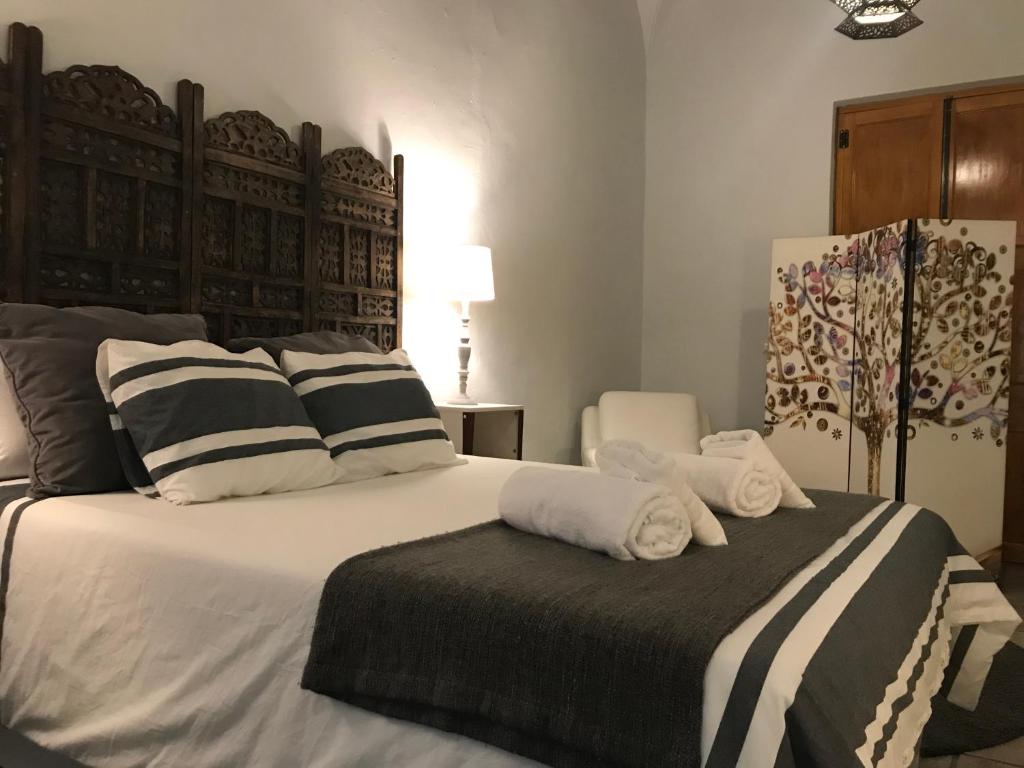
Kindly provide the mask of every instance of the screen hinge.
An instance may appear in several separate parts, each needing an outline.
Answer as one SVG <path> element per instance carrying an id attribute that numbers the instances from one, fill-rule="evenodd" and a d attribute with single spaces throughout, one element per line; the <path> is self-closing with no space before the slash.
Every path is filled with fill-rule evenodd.
<path id="1" fill-rule="evenodd" d="M 844 129 L 839 131 L 838 135 L 838 139 L 837 143 L 838 149 L 845 149 L 849 148 L 850 144 L 850 135 L 848 129 Z"/>

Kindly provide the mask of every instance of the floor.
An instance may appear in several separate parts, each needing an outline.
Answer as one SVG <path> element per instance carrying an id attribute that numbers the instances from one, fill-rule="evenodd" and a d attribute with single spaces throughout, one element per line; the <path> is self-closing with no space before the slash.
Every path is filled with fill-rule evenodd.
<path id="1" fill-rule="evenodd" d="M 1006 768 L 1010 766 L 1017 768 L 1024 768 L 1024 737 L 1007 744 L 976 752 L 958 756 L 925 759 L 920 762 L 920 768 Z M 1024 614 L 1024 565 L 1011 565 L 1006 563 L 1000 584 L 1009 600 L 1020 613 Z M 1014 636 L 1013 641 L 1024 647 L 1024 625 L 1022 625 Z"/>

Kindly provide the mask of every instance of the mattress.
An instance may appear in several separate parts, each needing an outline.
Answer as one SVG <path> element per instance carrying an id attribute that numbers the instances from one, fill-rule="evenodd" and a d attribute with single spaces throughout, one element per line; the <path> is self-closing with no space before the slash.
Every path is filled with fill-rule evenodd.
<path id="1" fill-rule="evenodd" d="M 471 457 L 467 465 L 394 476 L 307 491 L 178 507 L 131 492 L 8 503 L 0 517 L 0 536 L 9 543 L 9 575 L 0 656 L 0 721 L 46 747 L 90 765 L 123 768 L 139 766 L 322 766 L 503 767 L 534 765 L 531 761 L 464 737 L 372 713 L 299 688 L 324 580 L 341 561 L 372 549 L 461 529 L 495 518 L 501 483 L 524 463 Z M 702 751 L 706 758 L 752 640 L 795 592 L 840 553 L 857 531 L 815 560 L 721 642 L 705 674 Z M 784 738 L 786 713 L 806 664 L 834 620 L 821 616 L 793 633 L 757 701 L 757 712 L 745 737 L 739 764 L 754 766 Z M 895 670 L 886 697 L 912 695 L 889 740 L 900 747 L 879 764 L 905 765 L 928 709 L 929 694 L 941 681 L 948 649 L 941 660 L 920 666 L 914 691 L 906 691 L 904 670 Z M 970 557 L 956 557 L 943 571 L 979 569 Z M 980 622 L 998 617 L 987 602 L 971 617 Z M 1012 631 L 1016 617 L 1010 608 L 997 632 Z M 857 580 L 856 567 L 843 579 Z"/>

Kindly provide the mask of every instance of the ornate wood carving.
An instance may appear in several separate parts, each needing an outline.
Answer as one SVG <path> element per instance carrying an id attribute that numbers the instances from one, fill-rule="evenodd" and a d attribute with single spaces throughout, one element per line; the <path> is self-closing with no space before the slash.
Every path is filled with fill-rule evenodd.
<path id="1" fill-rule="evenodd" d="M 151 259 L 177 260 L 179 255 L 181 208 L 181 198 L 179 189 L 150 183 L 145 189 L 144 216 L 144 254 Z"/>
<path id="2" fill-rule="evenodd" d="M 329 290 L 324 290 L 321 294 L 319 304 L 319 310 L 321 314 L 334 316 L 341 315 L 355 316 L 357 312 L 358 300 L 358 294 L 354 293 L 341 292 L 337 292 Z"/>
<path id="3" fill-rule="evenodd" d="M 203 265 L 225 269 L 230 268 L 232 261 L 233 240 L 232 236 L 234 209 L 229 201 L 208 197 L 203 208 L 201 248 Z"/>
<path id="4" fill-rule="evenodd" d="M 395 180 L 382 163 L 362 147 L 338 148 L 322 158 L 322 176 L 325 180 L 345 183 L 390 196 L 395 195 Z"/>
<path id="5" fill-rule="evenodd" d="M 389 318 L 394 316 L 395 310 L 395 301 L 393 298 L 373 295 L 368 295 L 363 298 L 362 305 L 362 315 L 370 317 L 376 317 Z"/>
<path id="6" fill-rule="evenodd" d="M 400 344 L 400 327 L 402 214 L 401 159 L 396 157 L 396 173 L 393 177 L 381 163 L 360 147 L 331 152 L 323 158 L 321 166 L 320 231 L 317 243 L 316 270 L 322 283 L 314 313 L 314 327 L 341 330 L 366 336 L 387 351 Z"/>
<path id="7" fill-rule="evenodd" d="M 111 264 L 70 257 L 44 255 L 41 261 L 40 274 L 40 282 L 42 286 L 67 291 L 90 293 L 104 292 L 110 287 L 111 271 Z"/>
<path id="8" fill-rule="evenodd" d="M 396 209 L 369 201 L 350 196 L 324 188 L 321 209 L 324 214 L 343 218 L 358 222 L 363 222 L 385 227 L 396 227 Z"/>
<path id="9" fill-rule="evenodd" d="M 136 296 L 156 297 L 173 301 L 179 294 L 179 275 L 176 269 L 164 269 L 135 265 L 128 265 L 121 268 L 120 281 L 120 290 L 124 293 Z"/>
<path id="10" fill-rule="evenodd" d="M 213 277 L 208 277 L 203 281 L 202 294 L 204 302 L 208 304 L 227 305 L 242 307 L 252 306 L 252 291 L 251 284 L 245 281 Z"/>
<path id="11" fill-rule="evenodd" d="M 302 332 L 303 328 L 301 321 L 291 318 L 246 315 L 232 315 L 229 326 L 230 337 L 266 337 L 290 335 Z"/>
<path id="12" fill-rule="evenodd" d="M 370 252 L 369 248 L 370 240 L 368 231 L 355 228 L 349 228 L 348 246 L 349 266 L 349 283 L 358 286 L 369 287 L 369 272 Z"/>
<path id="13" fill-rule="evenodd" d="M 65 70 L 48 74 L 42 80 L 42 95 L 53 103 L 69 106 L 86 112 L 170 136 L 178 135 L 178 124 L 173 111 L 162 103 L 158 95 L 151 89 L 145 86 L 135 77 L 116 66 L 88 66 L 76 65 Z"/>
<path id="14" fill-rule="evenodd" d="M 41 166 L 41 205 L 39 213 L 42 227 L 44 245 L 54 247 L 79 248 L 83 244 L 85 225 L 84 185 L 82 174 L 75 167 L 44 160 Z"/>
<path id="15" fill-rule="evenodd" d="M 229 196 L 236 195 L 253 199 L 253 203 L 266 202 L 301 209 L 303 198 L 301 185 L 261 174 L 245 171 L 220 164 L 209 162 L 204 169 L 204 180 L 207 186 Z"/>
<path id="16" fill-rule="evenodd" d="M 132 248 L 133 230 L 136 215 L 136 204 L 133 193 L 135 186 L 130 178 L 121 175 L 99 172 L 97 176 L 95 198 L 96 244 L 99 249 L 116 253 L 129 253 Z"/>
<path id="17" fill-rule="evenodd" d="M 271 253 L 269 273 L 273 275 L 297 278 L 302 276 L 302 268 L 304 241 L 304 226 L 303 219 L 294 216 L 280 215 L 277 219 L 276 235 Z"/>
<path id="18" fill-rule="evenodd" d="M 397 268 L 397 243 L 395 237 L 382 234 L 378 234 L 375 240 L 375 264 L 374 287 L 395 290 L 397 286 L 396 280 Z"/>
<path id="19" fill-rule="evenodd" d="M 318 267 L 320 279 L 325 282 L 340 283 L 342 279 L 343 246 L 344 228 L 332 222 L 323 222 L 321 226 L 318 257 Z"/>
<path id="20" fill-rule="evenodd" d="M 261 335 L 263 331 L 276 333 L 280 328 L 307 328 L 308 300 L 314 289 L 305 278 L 307 217 L 306 202 L 310 179 L 297 173 L 304 169 L 305 147 L 292 142 L 287 133 L 258 111 L 230 112 L 205 122 L 203 133 L 205 139 L 202 190 L 203 225 L 199 244 L 202 254 L 194 279 L 199 287 L 199 305 L 204 314 L 220 314 L 219 328 L 222 338 L 243 333 Z"/>
<path id="21" fill-rule="evenodd" d="M 206 146 L 248 156 L 271 163 L 301 170 L 301 151 L 298 145 L 291 140 L 286 132 L 267 117 L 258 111 L 239 111 L 226 113 L 218 117 L 206 121 L 205 128 Z"/>
<path id="22" fill-rule="evenodd" d="M 372 325 L 359 325 L 342 323 L 339 328 L 341 332 L 349 334 L 362 336 L 375 343 L 378 343 L 378 326 Z"/>
<path id="23" fill-rule="evenodd" d="M 10 53 L 0 61 L 0 299 L 34 301 L 58 306 L 100 304 L 144 311 L 192 311 L 205 316 L 212 340 L 223 341 L 238 335 L 282 335 L 320 327 L 361 334 L 390 350 L 400 343 L 402 215 L 402 164 L 395 158 L 395 174 L 363 148 L 353 147 L 321 153 L 319 127 L 306 122 L 299 142 L 260 112 L 243 110 L 203 119 L 203 87 L 185 79 L 177 85 L 177 110 L 165 105 L 154 91 L 117 66 L 75 66 L 45 75 L 42 70 L 42 36 L 36 29 L 12 24 Z"/>
<path id="24" fill-rule="evenodd" d="M 242 237 L 241 268 L 244 272 L 263 274 L 267 272 L 268 255 L 271 246 L 270 239 L 270 224 L 271 216 L 270 211 L 243 205 L 241 223 Z"/>
<path id="25" fill-rule="evenodd" d="M 75 156 L 81 160 L 103 164 L 111 170 L 130 173 L 143 172 L 174 178 L 180 173 L 180 158 L 177 153 L 158 147 L 125 141 L 115 136 L 89 128 L 55 121 L 45 123 L 42 140 L 46 151 L 54 156 L 62 153 Z"/>

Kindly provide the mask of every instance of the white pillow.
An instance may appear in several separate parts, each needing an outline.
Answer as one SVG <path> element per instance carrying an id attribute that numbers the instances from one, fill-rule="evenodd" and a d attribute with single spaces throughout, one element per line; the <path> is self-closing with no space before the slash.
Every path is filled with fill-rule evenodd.
<path id="1" fill-rule="evenodd" d="M 120 420 L 127 430 L 160 495 L 175 504 L 186 504 L 233 496 L 245 496 L 311 488 L 331 483 L 337 474 L 326 446 L 305 412 L 300 401 L 270 356 L 260 348 L 238 355 L 206 342 L 184 341 L 166 346 L 110 339 L 102 343 L 97 354 L 106 356 L 109 392 Z"/>
<path id="2" fill-rule="evenodd" d="M 405 352 L 400 349 L 387 354 L 359 352 L 339 354 L 313 354 L 285 350 L 281 358 L 282 368 L 324 439 L 339 470 L 337 482 L 347 482 L 395 473 L 400 473 L 465 463 L 457 457 L 429 393 Z"/>
<path id="3" fill-rule="evenodd" d="M 27 434 L 18 412 L 5 366 L 0 366 L 4 369 L 0 373 L 0 435 L 0 480 L 29 477 L 29 462 Z"/>

